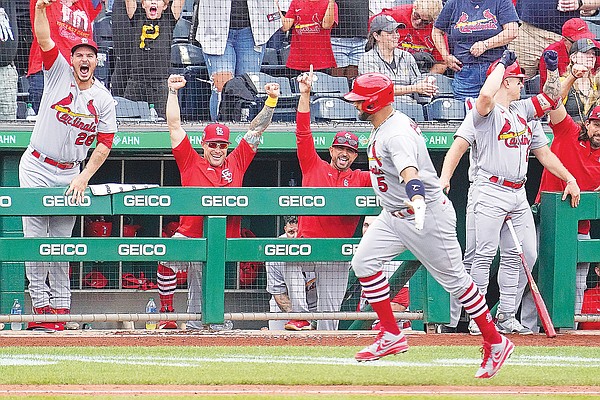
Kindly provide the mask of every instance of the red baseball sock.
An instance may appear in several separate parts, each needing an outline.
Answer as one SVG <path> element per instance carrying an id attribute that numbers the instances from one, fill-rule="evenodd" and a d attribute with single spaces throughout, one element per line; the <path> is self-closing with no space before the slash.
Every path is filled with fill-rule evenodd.
<path id="1" fill-rule="evenodd" d="M 369 303 L 378 316 L 383 330 L 396 335 L 400 333 L 400 329 L 399 329 L 391 307 L 389 296 L 389 284 L 386 276 L 380 271 L 375 274 L 367 277 L 359 278 L 364 294 Z"/>
<path id="2" fill-rule="evenodd" d="M 173 300 L 176 287 L 176 273 L 170 268 L 159 263 L 157 271 L 157 280 L 159 295 L 161 306 L 161 312 L 171 312 L 174 310 L 173 305 Z"/>
<path id="3" fill-rule="evenodd" d="M 466 311 L 476 323 L 480 330 L 485 341 L 492 344 L 500 343 L 502 338 L 496 329 L 484 297 L 481 294 L 475 284 L 471 282 L 470 286 L 464 294 L 459 297 L 459 300 L 463 305 Z"/>

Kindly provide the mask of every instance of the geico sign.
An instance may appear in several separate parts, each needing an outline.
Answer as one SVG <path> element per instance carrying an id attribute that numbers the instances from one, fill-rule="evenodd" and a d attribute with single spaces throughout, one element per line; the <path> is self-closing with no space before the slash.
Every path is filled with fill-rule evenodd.
<path id="1" fill-rule="evenodd" d="M 293 207 L 297 206 L 304 207 L 324 207 L 326 203 L 325 196 L 313 196 L 305 195 L 307 196 L 294 195 L 289 196 L 279 196 L 279 206 L 284 207 Z"/>
<path id="2" fill-rule="evenodd" d="M 87 254 L 87 245 L 83 244 L 41 244 L 39 248 L 39 254 L 43 256 L 69 255 L 67 256 L 77 255 L 79 256 Z"/>
<path id="3" fill-rule="evenodd" d="M 272 256 L 280 256 L 284 255 L 299 256 L 297 255 L 304 256 L 310 255 L 312 250 L 311 245 L 307 244 L 267 244 L 264 251 L 265 255 Z"/>
<path id="4" fill-rule="evenodd" d="M 379 207 L 380 205 L 380 200 L 376 196 L 372 195 L 368 196 L 356 196 L 355 201 L 355 205 L 358 207 Z"/>
<path id="5" fill-rule="evenodd" d="M 9 196 L 0 196 L 0 207 L 5 207 L 3 208 L 10 207 L 11 207 L 12 203 L 12 198 Z"/>
<path id="6" fill-rule="evenodd" d="M 120 244 L 118 247 L 118 254 L 122 256 L 161 256 L 166 254 L 166 246 L 163 244 Z"/>
<path id="7" fill-rule="evenodd" d="M 341 250 L 342 255 L 348 256 L 350 255 L 354 255 L 355 252 L 358 247 L 358 244 L 343 244 Z"/>
<path id="8" fill-rule="evenodd" d="M 73 200 L 71 196 L 43 196 L 42 201 L 43 205 L 46 207 L 72 206 L 80 206 L 89 207 L 91 204 L 91 200 L 90 196 L 84 196 L 79 204 L 74 200 Z"/>
<path id="9" fill-rule="evenodd" d="M 123 200 L 124 202 L 124 206 L 133 207 L 143 206 L 158 207 L 167 207 L 171 205 L 171 197 L 168 195 L 125 195 Z"/>
<path id="10" fill-rule="evenodd" d="M 247 207 L 249 202 L 247 196 L 236 196 L 231 195 L 227 196 L 201 196 L 201 205 L 204 207 Z"/>

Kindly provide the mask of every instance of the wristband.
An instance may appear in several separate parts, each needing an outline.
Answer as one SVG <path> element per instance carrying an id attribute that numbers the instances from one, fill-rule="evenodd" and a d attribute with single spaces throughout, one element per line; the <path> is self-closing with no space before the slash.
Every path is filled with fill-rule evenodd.
<path id="1" fill-rule="evenodd" d="M 271 97 L 269 96 L 265 102 L 265 106 L 272 107 L 270 108 L 275 108 L 277 104 L 278 100 L 278 98 L 276 97 Z"/>
<path id="2" fill-rule="evenodd" d="M 425 189 L 422 181 L 418 179 L 413 179 L 406 183 L 406 187 L 405 189 L 408 197 L 412 202 L 412 198 L 416 195 L 420 195 L 424 197 L 425 197 Z"/>

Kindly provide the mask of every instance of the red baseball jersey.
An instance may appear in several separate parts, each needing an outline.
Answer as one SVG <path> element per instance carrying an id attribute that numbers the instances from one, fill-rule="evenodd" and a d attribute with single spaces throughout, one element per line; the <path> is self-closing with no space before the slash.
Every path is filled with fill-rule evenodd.
<path id="1" fill-rule="evenodd" d="M 597 287 L 591 289 L 587 289 L 584 293 L 583 302 L 581 313 L 582 315 L 589 314 L 600 314 L 600 286 L 595 286 Z M 600 322 L 580 322 L 578 327 L 582 330 L 600 330 Z"/>

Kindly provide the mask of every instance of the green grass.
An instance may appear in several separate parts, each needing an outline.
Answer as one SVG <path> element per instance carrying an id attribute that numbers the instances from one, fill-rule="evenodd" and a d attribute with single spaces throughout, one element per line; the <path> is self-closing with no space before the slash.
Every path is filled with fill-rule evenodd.
<path id="1" fill-rule="evenodd" d="M 0 384 L 205 384 L 214 385 L 235 384 L 350 385 L 460 385 L 579 386 L 600 385 L 597 374 L 600 367 L 600 347 L 518 347 L 510 360 L 493 380 L 475 380 L 473 376 L 480 362 L 480 353 L 476 347 L 432 347 L 426 346 L 412 347 L 408 353 L 370 363 L 354 363 L 353 357 L 358 347 L 316 347 L 104 347 L 100 348 L 78 347 L 59 348 L 51 347 L 24 348 L 20 347 L 0 348 Z"/>

